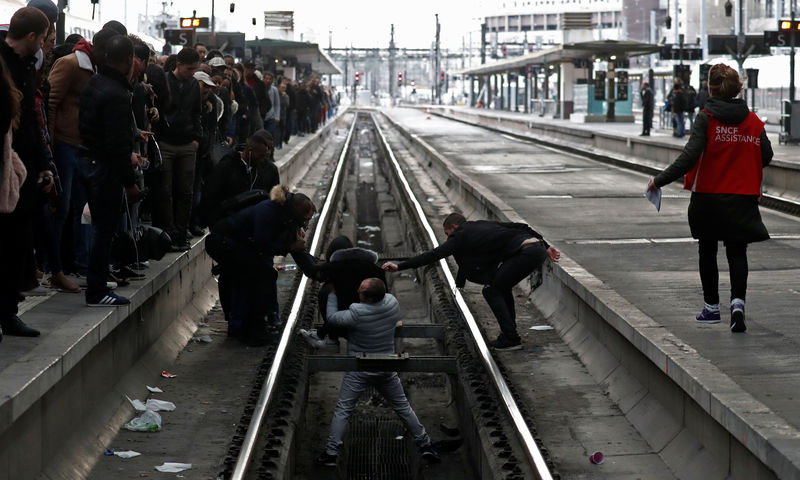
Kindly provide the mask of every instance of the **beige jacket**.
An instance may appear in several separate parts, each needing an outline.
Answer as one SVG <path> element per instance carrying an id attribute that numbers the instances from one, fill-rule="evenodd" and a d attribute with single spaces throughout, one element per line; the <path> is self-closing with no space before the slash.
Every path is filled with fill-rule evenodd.
<path id="1" fill-rule="evenodd" d="M 73 146 L 81 145 L 81 139 L 79 131 L 79 115 L 80 95 L 82 90 L 93 74 L 93 68 L 91 62 L 83 52 L 74 52 L 57 60 L 49 74 L 50 92 L 48 110 L 48 129 L 54 141 L 58 141 Z M 80 54 L 83 58 L 78 58 Z"/>

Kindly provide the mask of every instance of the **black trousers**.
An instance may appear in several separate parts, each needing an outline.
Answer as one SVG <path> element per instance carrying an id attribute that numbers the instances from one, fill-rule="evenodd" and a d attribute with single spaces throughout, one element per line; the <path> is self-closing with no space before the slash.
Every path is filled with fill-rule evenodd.
<path id="1" fill-rule="evenodd" d="M 111 259 L 111 247 L 113 236 L 119 229 L 121 222 L 124 191 L 122 183 L 106 163 L 84 158 L 82 160 L 88 163 L 88 187 L 89 197 L 88 201 L 91 214 L 93 230 L 93 241 L 89 256 L 86 298 L 91 299 L 104 295 L 108 292 L 107 284 L 108 270 Z"/>
<path id="2" fill-rule="evenodd" d="M 699 239 L 699 269 L 705 303 L 713 305 L 719 303 L 719 275 L 717 262 L 718 240 L 707 240 Z M 724 242 L 729 266 L 731 289 L 731 299 L 737 298 L 745 300 L 748 275 L 748 265 L 746 252 L 747 244 L 743 242 Z"/>
<path id="3" fill-rule="evenodd" d="M 642 133 L 649 134 L 652 126 L 653 114 L 653 108 L 643 108 L 643 120 Z"/>
<path id="4" fill-rule="evenodd" d="M 511 340 L 520 339 L 517 332 L 514 300 L 512 290 L 514 286 L 540 267 L 547 258 L 547 251 L 542 241 L 523 246 L 517 253 L 505 260 L 499 267 L 490 284 L 484 286 L 482 293 L 497 320 L 504 337 Z"/>
<path id="5" fill-rule="evenodd" d="M 233 336 L 250 334 L 265 327 L 264 319 L 269 313 L 275 300 L 277 274 L 271 262 L 267 262 L 248 245 L 233 239 L 212 232 L 206 239 L 206 251 L 220 266 L 219 286 L 220 302 L 228 324 L 228 333 Z"/>

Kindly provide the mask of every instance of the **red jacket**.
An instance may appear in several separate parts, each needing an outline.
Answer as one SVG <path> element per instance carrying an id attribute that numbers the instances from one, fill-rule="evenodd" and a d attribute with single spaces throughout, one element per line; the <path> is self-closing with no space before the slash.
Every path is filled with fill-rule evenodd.
<path id="1" fill-rule="evenodd" d="M 762 171 L 761 144 L 760 137 L 765 125 L 752 111 L 743 122 L 737 125 L 722 123 L 708 112 L 704 110 L 709 116 L 706 148 L 697 163 L 685 176 L 684 189 L 700 193 L 715 193 L 757 195 L 761 195 Z"/>

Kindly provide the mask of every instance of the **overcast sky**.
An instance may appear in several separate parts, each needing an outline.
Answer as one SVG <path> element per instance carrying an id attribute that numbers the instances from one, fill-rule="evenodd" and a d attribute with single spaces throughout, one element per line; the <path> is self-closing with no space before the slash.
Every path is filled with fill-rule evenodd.
<path id="1" fill-rule="evenodd" d="M 295 40 L 314 41 L 328 47 L 328 30 L 332 31 L 333 47 L 343 47 L 349 45 L 364 47 L 375 46 L 387 47 L 390 39 L 390 24 L 395 24 L 395 40 L 398 47 L 429 48 L 435 36 L 435 13 L 439 14 L 443 47 L 460 48 L 463 37 L 467 42 L 471 30 L 474 43 L 479 41 L 479 26 L 478 17 L 486 13 L 478 6 L 481 0 L 344 0 L 336 2 L 317 0 L 304 0 L 277 2 L 266 2 L 262 0 L 236 0 L 235 14 L 228 13 L 231 0 L 216 0 L 216 16 L 219 23 L 227 23 L 228 31 L 244 31 L 248 38 L 264 36 L 261 28 L 252 26 L 252 17 L 262 26 L 264 10 L 295 10 Z M 124 20 L 126 3 L 128 15 L 128 26 L 135 26 L 138 14 L 145 12 L 145 4 L 148 0 L 101 0 L 102 18 L 103 22 L 113 19 Z M 189 17 L 196 8 L 198 16 L 210 16 L 211 0 L 172 0 L 167 12 Z M 91 17 L 91 5 L 89 0 L 70 0 L 70 7 L 73 14 Z M 148 7 L 151 15 L 161 11 L 162 0 L 149 0 Z"/>

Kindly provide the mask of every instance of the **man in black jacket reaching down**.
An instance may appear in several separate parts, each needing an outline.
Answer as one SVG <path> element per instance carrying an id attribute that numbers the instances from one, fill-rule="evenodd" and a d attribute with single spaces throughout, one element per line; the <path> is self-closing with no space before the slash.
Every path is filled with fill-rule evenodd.
<path id="1" fill-rule="evenodd" d="M 386 262 L 382 268 L 390 272 L 423 266 L 453 255 L 459 268 L 456 278 L 456 286 L 462 289 L 467 280 L 485 285 L 482 292 L 502 331 L 495 341 L 490 342 L 490 346 L 497 350 L 521 350 L 521 342 L 516 328 L 514 300 L 512 290 L 515 285 L 539 268 L 548 257 L 556 263 L 560 257 L 560 252 L 545 242 L 542 236 L 525 224 L 490 221 L 467 221 L 460 213 L 450 213 L 443 222 L 444 231 L 449 237 L 444 243 L 432 250 L 397 264 Z"/>

